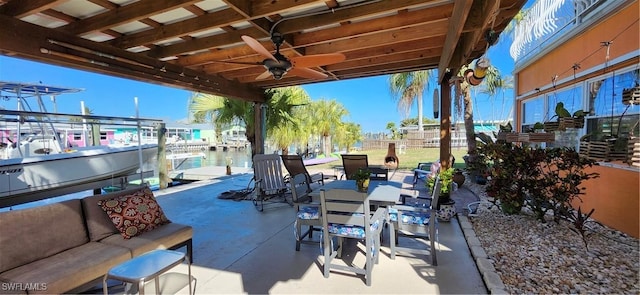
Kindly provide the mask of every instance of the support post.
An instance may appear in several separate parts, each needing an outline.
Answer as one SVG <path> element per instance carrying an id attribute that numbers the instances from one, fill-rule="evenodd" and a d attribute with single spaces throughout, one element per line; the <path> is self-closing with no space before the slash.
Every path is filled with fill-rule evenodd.
<path id="1" fill-rule="evenodd" d="M 264 113 L 266 110 L 261 103 L 256 102 L 254 105 L 255 139 L 254 140 L 255 147 L 253 148 L 256 154 L 264 154 L 264 145 L 265 139 L 264 141 L 265 136 L 263 133 L 266 128 L 266 122 L 262 119 L 266 117 Z"/>
<path id="2" fill-rule="evenodd" d="M 166 124 L 161 122 L 158 126 L 157 136 L 158 142 L 158 151 L 157 155 L 158 163 L 159 179 L 159 183 L 160 189 L 164 189 L 168 187 L 168 184 L 171 180 L 168 174 L 168 168 L 166 156 Z"/>
<path id="3" fill-rule="evenodd" d="M 451 87 L 449 84 L 449 80 L 451 76 L 451 72 L 449 70 L 443 77 L 442 81 L 440 81 L 441 96 L 440 113 L 440 157 L 441 169 L 447 169 L 451 167 L 450 159 L 451 147 L 451 100 L 452 102 L 451 93 Z"/>

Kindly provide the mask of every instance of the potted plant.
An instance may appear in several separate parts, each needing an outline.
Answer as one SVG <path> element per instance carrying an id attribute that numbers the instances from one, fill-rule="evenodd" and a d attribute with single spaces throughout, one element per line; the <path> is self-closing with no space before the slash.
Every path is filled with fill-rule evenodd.
<path id="1" fill-rule="evenodd" d="M 536 133 L 543 133 L 544 131 L 544 124 L 540 122 L 536 122 L 533 126 L 533 132 Z"/>
<path id="2" fill-rule="evenodd" d="M 367 192 L 369 184 L 371 173 L 368 169 L 363 168 L 359 168 L 357 172 L 353 174 L 351 178 L 355 180 L 356 182 L 357 187 L 358 191 L 363 192 Z"/>
<path id="3" fill-rule="evenodd" d="M 449 221 L 455 214 L 455 201 L 451 199 L 451 192 L 453 191 L 454 175 L 456 175 L 456 169 L 452 168 L 442 170 L 442 168 L 438 174 L 438 178 L 441 183 L 440 193 L 439 195 L 437 207 L 437 215 L 440 221 Z M 435 174 L 431 174 L 427 181 L 427 186 L 429 187 L 429 191 L 432 191 L 434 186 L 435 186 L 436 176 Z"/>

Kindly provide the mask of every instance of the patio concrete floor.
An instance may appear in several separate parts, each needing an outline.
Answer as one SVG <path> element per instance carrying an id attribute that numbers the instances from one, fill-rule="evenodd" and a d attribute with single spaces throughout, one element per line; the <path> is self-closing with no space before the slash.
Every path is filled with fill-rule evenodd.
<path id="1" fill-rule="evenodd" d="M 196 281 L 195 294 L 344 294 L 348 293 L 385 294 L 487 294 L 487 290 L 470 252 L 457 219 L 439 223 L 438 266 L 431 266 L 429 256 L 399 253 L 394 261 L 389 258 L 388 230 L 383 242 L 379 263 L 373 268 L 372 285 L 367 287 L 362 276 L 333 271 L 327 279 L 322 273 L 323 258 L 318 244 L 301 244 L 301 251 L 295 251 L 293 225 L 295 216 L 293 208 L 283 203 L 264 208 L 264 212 L 258 212 L 250 200 L 239 201 L 218 199 L 219 194 L 226 191 L 245 189 L 253 174 L 243 173 L 169 188 L 155 192 L 158 201 L 171 221 L 193 226 L 194 232 L 193 240 L 194 260 L 192 267 L 192 274 Z M 458 203 L 459 210 L 477 198 L 463 187 L 452 196 Z M 413 174 L 408 172 L 393 173 L 390 180 L 403 182 L 407 193 L 415 195 L 414 191 L 410 190 Z M 356 249 L 354 242 L 345 258 L 361 266 L 364 254 Z M 420 242 L 409 239 L 400 239 L 400 246 L 420 247 Z M 169 276 L 188 273 L 185 263 L 170 271 Z M 185 275 L 178 287 L 184 287 L 177 293 L 188 294 Z M 424 184 L 420 184 L 419 193 L 425 194 Z M 320 233 L 314 233 L 315 239 Z"/>

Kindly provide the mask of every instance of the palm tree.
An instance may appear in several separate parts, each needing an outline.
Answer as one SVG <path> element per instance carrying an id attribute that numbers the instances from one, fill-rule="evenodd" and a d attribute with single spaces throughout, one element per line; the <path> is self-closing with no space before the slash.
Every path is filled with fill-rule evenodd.
<path id="1" fill-rule="evenodd" d="M 392 140 L 393 139 L 396 139 L 397 135 L 397 131 L 396 126 L 394 122 L 388 122 L 386 126 L 386 130 L 387 129 L 390 131 Z"/>
<path id="2" fill-rule="evenodd" d="M 472 85 L 464 78 L 464 73 L 469 67 L 465 65 L 459 70 L 456 85 L 456 98 L 454 102 L 457 111 L 460 112 L 463 104 L 464 108 L 464 117 L 465 135 L 467 142 L 468 149 L 467 152 L 469 156 L 467 161 L 470 163 L 474 163 L 477 157 L 476 152 L 477 149 L 475 136 L 473 112 L 473 107 L 471 93 L 471 89 Z M 499 75 L 499 71 L 490 65 L 486 72 L 486 74 L 481 84 L 482 85 L 489 81 L 493 83 L 499 79 L 494 76 L 497 74 Z"/>
<path id="3" fill-rule="evenodd" d="M 314 134 L 318 134 L 322 137 L 323 151 L 326 155 L 330 154 L 332 151 L 331 135 L 336 133 L 336 131 L 343 125 L 342 117 L 349 114 L 346 108 L 335 100 L 319 100 L 313 102 L 311 108 L 315 122 L 313 130 Z"/>
<path id="4" fill-rule="evenodd" d="M 250 102 L 213 95 L 205 94 L 196 94 L 192 99 L 188 109 L 193 113 L 194 122 L 202 123 L 208 120 L 222 124 L 230 124 L 237 120 L 245 124 L 247 140 L 252 143 L 252 155 L 256 154 L 255 138 L 256 125 L 254 121 L 254 104 Z M 291 115 L 292 109 L 297 106 L 305 104 L 309 99 L 305 91 L 299 87 L 287 87 L 285 88 L 270 89 L 265 92 L 267 106 L 266 115 L 267 120 L 266 125 L 267 133 L 273 132 L 274 128 L 284 128 L 293 122 Z"/>
<path id="5" fill-rule="evenodd" d="M 289 87 L 285 88 L 280 88 L 267 91 L 267 95 L 270 96 L 270 106 L 267 113 L 267 118 L 273 118 L 268 125 L 267 137 L 281 152 L 284 155 L 288 154 L 289 146 L 295 143 L 300 143 L 300 138 L 309 136 L 309 131 L 301 127 L 304 123 L 304 111 L 302 108 L 307 105 L 310 101 L 308 94 L 300 87 Z"/>
<path id="6" fill-rule="evenodd" d="M 197 123 L 212 122 L 216 129 L 216 133 L 219 133 L 218 128 L 238 122 L 246 127 L 246 136 L 248 141 L 252 143 L 252 154 L 255 154 L 255 131 L 253 111 L 253 103 L 235 99 L 231 99 L 220 96 L 208 94 L 197 93 L 192 96 L 188 108 L 193 116 L 193 123 Z"/>
<path id="7" fill-rule="evenodd" d="M 335 138 L 336 142 L 340 148 L 344 147 L 347 152 L 359 141 L 363 139 L 361 127 L 360 125 L 353 122 L 346 122 L 337 130 Z"/>
<path id="8" fill-rule="evenodd" d="M 415 100 L 417 101 L 418 111 L 418 127 L 420 131 L 423 131 L 422 122 L 423 124 L 423 104 L 422 95 L 424 91 L 428 89 L 429 81 L 432 77 L 436 77 L 435 70 L 424 70 L 419 71 L 400 73 L 390 75 L 389 81 L 391 93 L 393 98 L 398 100 L 398 108 L 408 114 Z"/>
<path id="9" fill-rule="evenodd" d="M 506 100 L 505 99 L 505 90 L 509 89 L 513 89 L 513 77 L 511 76 L 502 77 L 498 69 L 492 66 L 487 69 L 487 74 L 484 80 L 483 86 L 480 92 L 489 95 L 491 104 L 492 111 L 495 112 L 495 108 L 493 107 L 495 100 L 495 96 L 500 93 L 502 94 L 502 106 L 499 118 L 503 118 Z M 495 113 L 492 114 L 492 119 L 495 119 Z"/>

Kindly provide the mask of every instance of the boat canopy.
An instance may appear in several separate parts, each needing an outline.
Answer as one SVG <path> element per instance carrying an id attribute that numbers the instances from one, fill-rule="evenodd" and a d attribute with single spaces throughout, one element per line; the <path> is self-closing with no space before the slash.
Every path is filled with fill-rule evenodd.
<path id="1" fill-rule="evenodd" d="M 26 96 L 33 95 L 31 96 L 46 95 L 57 95 L 65 93 L 73 93 L 82 91 L 82 89 L 74 88 L 69 88 L 50 86 L 39 84 L 20 83 L 0 81 L 0 91 L 3 91 L 18 94 L 22 96 Z"/>

